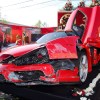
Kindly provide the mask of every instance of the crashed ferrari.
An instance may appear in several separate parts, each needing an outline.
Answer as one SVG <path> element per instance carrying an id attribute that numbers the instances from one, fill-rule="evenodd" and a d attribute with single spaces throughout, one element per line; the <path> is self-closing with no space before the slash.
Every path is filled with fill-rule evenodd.
<path id="1" fill-rule="evenodd" d="M 92 65 L 96 65 L 100 60 L 100 47 L 99 42 L 100 40 L 99 35 L 100 37 L 98 30 L 100 26 L 100 22 L 99 17 L 100 17 L 99 10 L 100 12 L 100 7 L 95 7 L 91 8 L 85 7 L 83 8 L 79 8 L 74 11 L 73 12 L 70 17 L 66 26 L 65 31 L 60 32 L 55 32 L 47 34 L 43 36 L 38 40 L 37 40 L 35 44 L 31 44 L 27 45 L 19 46 L 5 50 L 0 53 L 0 82 L 11 82 L 16 84 L 17 85 L 36 85 L 41 84 L 50 85 L 68 83 L 74 83 L 85 82 L 87 78 L 88 74 L 88 73 L 92 71 Z"/>

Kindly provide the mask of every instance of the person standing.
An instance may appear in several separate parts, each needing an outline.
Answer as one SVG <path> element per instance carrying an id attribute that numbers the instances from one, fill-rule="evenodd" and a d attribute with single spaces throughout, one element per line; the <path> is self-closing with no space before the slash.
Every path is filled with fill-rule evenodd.
<path id="1" fill-rule="evenodd" d="M 20 35 L 17 35 L 16 38 L 16 45 L 22 45 L 22 39 Z"/>

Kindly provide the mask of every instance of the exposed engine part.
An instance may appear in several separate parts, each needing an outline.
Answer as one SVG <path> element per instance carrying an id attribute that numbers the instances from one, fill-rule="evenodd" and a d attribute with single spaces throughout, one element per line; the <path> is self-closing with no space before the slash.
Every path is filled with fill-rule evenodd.
<path id="1" fill-rule="evenodd" d="M 39 48 L 39 49 L 32 51 L 20 57 L 18 57 L 11 62 L 18 66 L 24 65 L 35 64 L 48 62 L 48 58 L 49 60 L 48 54 L 46 48 Z"/>
<path id="2" fill-rule="evenodd" d="M 18 70 L 18 72 L 14 72 L 15 74 L 16 75 L 20 77 L 18 78 L 24 81 L 31 81 L 35 80 L 35 81 L 39 80 L 40 76 L 44 76 L 44 74 L 40 71 L 23 71 L 25 72 L 21 71 L 19 72 Z"/>
<path id="3" fill-rule="evenodd" d="M 49 63 L 54 67 L 55 71 L 62 69 L 66 69 L 64 70 L 68 69 L 73 70 L 75 66 L 75 65 L 71 60 L 67 59 L 63 60 L 54 60 Z"/>

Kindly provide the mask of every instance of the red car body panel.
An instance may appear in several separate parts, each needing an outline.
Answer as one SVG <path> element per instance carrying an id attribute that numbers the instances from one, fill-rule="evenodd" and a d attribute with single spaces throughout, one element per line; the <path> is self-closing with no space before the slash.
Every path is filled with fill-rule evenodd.
<path id="1" fill-rule="evenodd" d="M 65 82 L 79 82 L 80 80 L 80 79 L 78 75 L 78 68 L 76 67 L 73 71 L 69 70 L 65 71 L 67 70 L 60 70 L 58 71 L 59 75 L 59 77 L 58 77 L 60 81 Z M 64 77 L 67 76 L 69 77 Z"/>
<path id="2" fill-rule="evenodd" d="M 100 11 L 100 7 L 98 6 L 94 6 L 96 7 L 87 7 L 83 8 L 85 7 L 79 8 L 77 8 L 71 15 L 66 25 L 65 31 L 73 29 L 72 28 L 73 21 L 78 11 L 80 11 L 84 14 L 86 15 L 87 19 L 86 25 L 83 35 L 81 39 L 83 44 L 86 43 L 87 43 L 88 38 L 91 38 L 89 37 L 94 38 L 99 37 L 100 27 L 100 19 L 99 21 L 100 17 L 100 13 L 99 15 Z"/>
<path id="3" fill-rule="evenodd" d="M 71 59 L 76 58 L 77 58 L 76 41 L 77 43 L 78 37 L 76 36 L 71 37 L 73 36 L 69 37 L 71 36 L 68 37 L 60 38 L 47 43 L 46 45 L 48 52 L 50 60 L 51 59 L 58 59 L 69 58 L 73 58 Z"/>
<path id="4" fill-rule="evenodd" d="M 31 45 L 26 45 L 20 46 L 12 47 L 2 52 L 1 55 L 5 54 L 9 54 L 14 56 L 15 57 L 23 55 L 31 51 L 39 48 L 43 46 L 43 44 L 29 44 Z M 19 51 L 20 51 L 20 52 L 19 53 Z"/>
<path id="5" fill-rule="evenodd" d="M 7 80 L 9 80 L 9 78 L 8 77 L 11 72 L 16 72 L 16 71 L 35 71 L 35 70 L 39 70 L 42 71 L 45 74 L 45 76 L 50 76 L 54 74 L 54 70 L 53 67 L 50 64 L 34 64 L 34 65 L 26 65 L 22 67 L 22 66 L 16 66 L 14 64 L 8 64 L 7 65 L 5 64 L 5 65 L 0 65 L 0 66 L 5 66 L 5 68 L 3 67 L 3 69 L 1 70 L 1 73 L 7 78 Z M 45 67 L 44 67 L 45 66 Z M 49 71 L 48 70 L 49 70 Z M 13 78 L 12 79 L 13 79 Z M 11 79 L 10 80 L 11 80 Z"/>
<path id="6" fill-rule="evenodd" d="M 19 72 L 28 71 L 33 71 L 37 70 L 42 71 L 45 75 L 46 76 L 41 76 L 40 79 L 42 81 L 52 82 L 56 84 L 56 83 L 63 82 L 72 82 L 72 80 L 70 80 L 72 77 L 74 83 L 75 82 L 79 82 L 78 69 L 79 68 L 75 68 L 73 71 L 69 70 L 59 70 L 56 75 L 56 73 L 54 71 L 53 66 L 49 65 L 51 64 L 40 64 L 30 65 L 26 65 L 22 67 L 23 66 L 16 66 L 13 64 L 8 64 L 10 65 L 6 64 L 8 65 L 4 64 L 6 65 L 0 65 L 1 69 L 0 75 L 1 74 L 3 74 L 7 81 L 8 80 L 12 82 L 24 82 L 23 80 L 17 79 L 12 76 L 12 77 L 9 75 L 13 72 L 16 72 L 21 71 Z M 68 76 L 70 77 L 65 77 Z M 3 67 L 4 66 L 6 67 Z"/>
<path id="7" fill-rule="evenodd" d="M 100 7 L 98 6 L 94 6 L 96 7 L 85 7 L 76 9 L 71 15 L 66 25 L 65 31 L 70 30 L 72 29 L 72 25 L 74 20 L 74 18 L 76 15 L 78 11 L 80 11 L 84 14 L 86 15 L 87 19 L 86 25 L 83 35 L 81 39 L 83 47 L 84 48 L 86 49 L 88 57 L 89 63 L 88 61 L 89 67 L 89 72 L 93 71 L 92 70 L 92 66 L 93 62 L 91 61 L 95 60 L 91 57 L 91 55 L 90 48 L 86 46 L 88 45 L 86 44 L 93 46 L 96 47 L 100 48 L 99 47 L 97 42 L 96 41 L 96 37 L 98 39 L 100 36 L 100 19 L 99 21 L 100 17 L 100 13 L 99 15 L 100 11 Z M 93 41 L 92 42 L 92 45 L 91 45 L 91 43 L 87 40 L 89 39 L 94 40 L 94 43 L 93 42 Z M 99 57 L 95 57 L 97 58 L 95 61 L 97 62 L 93 64 L 95 64 L 98 63 L 99 59 Z M 94 44 L 95 44 L 94 46 L 93 44 Z"/>
<path id="8" fill-rule="evenodd" d="M 53 75 L 52 77 L 48 78 L 44 77 L 40 77 L 40 79 L 48 82 L 59 83 L 59 82 L 66 83 L 67 82 L 68 83 L 75 82 L 79 82 L 80 80 L 79 76 L 78 75 L 78 68 L 76 67 L 73 71 L 69 70 L 59 70 L 57 73 L 57 75 Z M 70 77 L 65 77 L 68 76 Z"/>

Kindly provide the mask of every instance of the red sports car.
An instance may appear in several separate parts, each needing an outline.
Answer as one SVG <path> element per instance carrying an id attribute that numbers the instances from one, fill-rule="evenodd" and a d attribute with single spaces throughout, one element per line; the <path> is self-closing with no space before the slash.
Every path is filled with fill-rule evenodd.
<path id="1" fill-rule="evenodd" d="M 99 33 L 100 27 L 100 16 L 99 11 L 100 13 L 100 7 L 96 7 L 90 8 L 85 7 L 83 8 L 79 8 L 74 11 L 73 12 L 70 17 L 66 26 L 65 31 L 61 32 L 55 32 L 47 34 L 43 36 L 38 40 L 37 40 L 35 44 L 26 45 L 22 46 L 18 46 L 14 48 L 10 48 L 0 53 L 0 81 L 2 82 L 6 81 L 7 82 L 12 82 L 18 85 L 31 85 L 44 84 L 48 84 L 52 85 L 53 84 L 70 83 L 85 82 L 87 77 L 88 73 L 92 71 L 92 65 L 96 65 L 100 60 L 100 36 L 99 38 L 100 31 Z"/>

